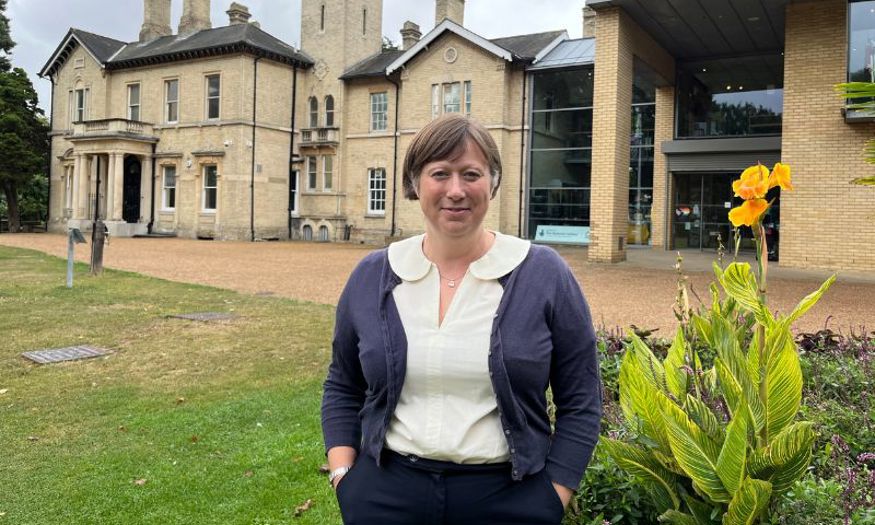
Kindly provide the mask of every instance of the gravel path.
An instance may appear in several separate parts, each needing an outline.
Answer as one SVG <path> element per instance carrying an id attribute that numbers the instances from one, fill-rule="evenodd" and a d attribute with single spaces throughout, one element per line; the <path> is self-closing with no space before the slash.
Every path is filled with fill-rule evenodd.
<path id="1" fill-rule="evenodd" d="M 374 247 L 340 244 L 291 242 L 220 242 L 179 239 L 145 239 L 113 238 L 106 248 L 104 262 L 106 267 L 127 270 L 175 281 L 205 284 L 248 293 L 265 293 L 319 303 L 335 304 L 351 269 Z M 610 328 L 635 324 L 640 327 L 661 329 L 659 335 L 670 337 L 676 325 L 671 309 L 676 291 L 676 281 L 671 253 L 630 253 L 630 261 L 618 265 L 588 264 L 585 249 L 560 249 L 576 274 L 591 306 L 595 323 Z M 847 332 L 864 326 L 875 330 L 875 275 L 867 282 L 865 276 L 846 279 L 840 278 L 820 303 L 796 324 L 796 330 L 810 331 L 820 329 L 828 316 L 832 316 L 829 327 Z M 820 275 L 787 272 L 795 278 L 777 278 L 779 271 L 770 271 L 770 305 L 787 313 L 797 301 L 818 287 Z M 66 236 L 51 234 L 0 234 L 0 244 L 37 250 L 66 258 Z M 689 271 L 690 282 L 703 299 L 707 300 L 707 287 L 712 275 L 703 271 Z M 89 246 L 78 245 L 76 260 L 89 262 Z M 690 254 L 693 267 L 707 268 L 697 254 Z"/>

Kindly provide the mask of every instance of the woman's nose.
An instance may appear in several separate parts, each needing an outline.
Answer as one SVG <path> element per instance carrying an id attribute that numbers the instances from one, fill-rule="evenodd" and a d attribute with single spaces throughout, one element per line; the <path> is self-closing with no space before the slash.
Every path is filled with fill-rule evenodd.
<path id="1" fill-rule="evenodd" d="M 458 199 L 463 198 L 465 194 L 464 189 L 464 182 L 462 178 L 461 174 L 452 174 L 448 181 L 447 196 L 451 198 Z"/>

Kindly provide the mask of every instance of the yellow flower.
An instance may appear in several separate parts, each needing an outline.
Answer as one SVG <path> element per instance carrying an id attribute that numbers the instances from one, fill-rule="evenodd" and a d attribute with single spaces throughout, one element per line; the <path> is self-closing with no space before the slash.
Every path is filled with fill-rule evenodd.
<path id="1" fill-rule="evenodd" d="M 746 200 L 742 205 L 732 209 L 729 213 L 729 218 L 734 227 L 738 227 L 742 225 L 751 226 L 756 223 L 759 218 L 769 206 L 767 200 L 760 198 Z"/>
<path id="2" fill-rule="evenodd" d="M 776 163 L 768 179 L 769 185 L 768 184 L 769 189 L 779 186 L 783 190 L 788 190 L 792 191 L 793 187 L 791 183 L 791 171 L 790 166 L 779 162 L 780 163 Z"/>
<path id="3" fill-rule="evenodd" d="M 735 196 L 739 197 L 745 200 L 758 199 L 762 199 L 765 195 L 769 188 L 769 170 L 760 164 L 746 169 L 738 180 L 734 181 L 732 186 Z"/>

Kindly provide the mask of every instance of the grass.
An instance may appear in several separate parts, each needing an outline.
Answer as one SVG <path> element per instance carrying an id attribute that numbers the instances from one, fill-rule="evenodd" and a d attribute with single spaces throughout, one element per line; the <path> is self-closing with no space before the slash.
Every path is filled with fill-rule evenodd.
<path id="1" fill-rule="evenodd" d="M 338 523 L 340 519 L 333 493 L 318 468 L 324 461 L 319 420 L 321 384 L 329 360 L 333 307 L 274 298 L 251 296 L 209 287 L 169 282 L 131 273 L 108 270 L 100 277 L 90 277 L 86 265 L 76 264 L 74 289 L 64 288 L 65 261 L 33 251 L 0 247 L 0 392 L 0 459 L 0 524 L 245 524 L 249 525 Z M 86 344 L 112 349 L 107 357 L 49 365 L 34 365 L 20 356 L 22 351 Z M 168 318 L 172 314 L 206 311 L 232 312 L 238 316 L 230 321 L 203 323 Z M 313 507 L 295 517 L 295 507 L 312 498 Z"/>

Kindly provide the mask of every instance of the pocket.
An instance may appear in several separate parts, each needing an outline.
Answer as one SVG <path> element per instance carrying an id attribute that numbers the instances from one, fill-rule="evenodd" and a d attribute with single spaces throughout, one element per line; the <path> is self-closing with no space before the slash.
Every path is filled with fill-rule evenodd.
<path id="1" fill-rule="evenodd" d="M 554 510 L 559 514 L 560 518 L 565 512 L 565 507 L 558 493 L 554 487 L 547 471 L 545 468 L 537 475 L 542 478 L 544 486 L 549 493 L 548 498 L 553 502 Z"/>
<path id="2" fill-rule="evenodd" d="M 336 496 L 339 501 L 342 494 L 346 488 L 349 484 L 350 478 L 363 458 L 359 457 L 353 464 L 350 469 L 338 482 L 335 491 Z"/>

